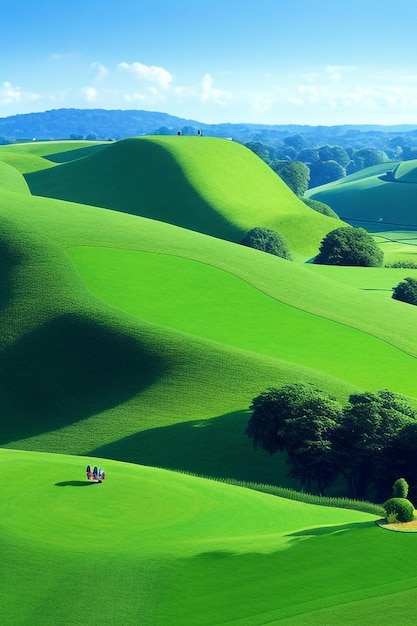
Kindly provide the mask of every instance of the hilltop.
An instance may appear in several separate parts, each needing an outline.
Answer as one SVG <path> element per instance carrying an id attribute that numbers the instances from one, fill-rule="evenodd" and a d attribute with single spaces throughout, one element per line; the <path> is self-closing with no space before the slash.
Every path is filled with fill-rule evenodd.
<path id="1" fill-rule="evenodd" d="M 305 258 L 314 256 L 324 235 L 334 228 L 335 221 L 312 210 L 296 197 L 277 175 L 248 149 L 237 143 L 213 138 L 181 137 L 148 137 L 123 140 L 95 150 L 90 156 L 73 160 L 58 167 L 40 170 L 25 176 L 32 193 L 130 213 L 174 224 L 189 229 L 239 243 L 250 229 L 261 226 L 275 229 L 285 236 L 291 249 Z"/>

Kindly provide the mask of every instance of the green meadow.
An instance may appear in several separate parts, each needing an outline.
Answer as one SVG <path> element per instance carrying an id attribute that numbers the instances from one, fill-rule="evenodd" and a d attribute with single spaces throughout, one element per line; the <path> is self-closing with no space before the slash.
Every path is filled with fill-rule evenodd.
<path id="1" fill-rule="evenodd" d="M 417 179 L 417 160 L 403 162 L 385 163 L 370 167 L 325 185 L 311 189 L 306 193 L 307 197 L 321 201 L 331 206 L 340 217 L 350 222 L 358 222 L 364 224 L 377 224 L 381 227 L 391 230 L 406 228 L 415 230 L 417 226 L 417 218 L 415 208 L 415 199 Z M 387 176 L 387 172 L 393 173 Z"/>
<path id="2" fill-rule="evenodd" d="M 392 289 L 406 276 L 417 276 L 417 269 L 319 267 L 307 262 L 316 255 L 322 237 L 341 223 L 307 208 L 262 161 L 246 148 L 228 140 L 186 137 L 145 137 L 112 143 L 78 142 L 38 142 L 0 147 L 0 398 L 3 409 L 0 429 L 2 558 L 7 574 L 2 586 L 1 622 L 7 624 L 139 624 L 155 626 L 197 624 L 391 624 L 393 620 L 412 623 L 415 615 L 415 565 L 412 534 L 391 532 L 375 525 L 378 515 L 288 499 L 221 482 L 227 479 L 301 489 L 298 481 L 289 477 L 285 457 L 254 450 L 245 433 L 251 400 L 266 388 L 294 382 L 312 382 L 344 402 L 352 392 L 388 389 L 403 394 L 417 407 L 417 308 L 391 299 Z M 239 245 L 244 233 L 258 225 L 284 233 L 295 261 L 291 262 Z M 413 229 L 385 230 L 380 227 L 373 234 L 392 262 L 413 259 L 415 244 Z M 84 471 L 87 461 L 105 468 L 108 476 L 102 485 L 87 482 Z M 342 480 L 329 491 L 329 496 L 346 495 Z M 401 173 L 413 187 L 411 167 Z"/>
<path id="3" fill-rule="evenodd" d="M 367 624 L 390 624 L 393 607 L 400 623 L 413 622 L 416 574 L 413 551 L 414 535 L 386 531 L 375 525 L 375 515 L 344 509 L 305 504 L 237 487 L 149 467 L 105 460 L 108 478 L 102 485 L 84 481 L 83 465 L 88 459 L 71 456 L 3 450 L 0 455 L 2 467 L 2 517 L 0 523 L 4 544 L 2 566 L 7 573 L 2 582 L 1 623 L 82 624 L 184 624 L 353 623 L 358 619 Z M 101 464 L 103 459 L 90 459 Z"/>

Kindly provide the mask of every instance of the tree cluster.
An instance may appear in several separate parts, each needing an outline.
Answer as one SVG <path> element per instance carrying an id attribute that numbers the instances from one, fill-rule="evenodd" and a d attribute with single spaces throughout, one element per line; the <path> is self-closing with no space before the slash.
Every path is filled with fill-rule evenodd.
<path id="1" fill-rule="evenodd" d="M 344 476 L 349 487 L 349 495 L 354 498 L 365 499 L 371 490 L 381 502 L 385 499 L 394 480 L 399 476 L 406 476 L 411 489 L 417 490 L 417 478 L 413 469 L 417 452 L 417 413 L 401 395 L 385 390 L 376 393 L 368 392 L 350 395 L 348 404 L 344 405 L 312 384 L 296 383 L 277 388 L 270 388 L 254 398 L 250 407 L 252 414 L 246 429 L 246 435 L 252 440 L 255 447 L 260 447 L 271 454 L 280 451 L 286 453 L 291 476 L 300 480 L 303 487 L 309 491 L 316 489 L 320 494 L 340 475 Z"/>
<path id="2" fill-rule="evenodd" d="M 404 160 L 417 158 L 417 151 L 398 145 L 384 144 L 385 150 L 365 145 L 357 148 L 348 146 L 324 144 L 312 145 L 303 135 L 295 134 L 284 138 L 280 144 L 268 145 L 259 141 L 249 141 L 245 145 L 272 167 L 291 188 L 294 175 L 288 165 L 294 163 L 298 169 L 301 164 L 305 169 L 304 175 L 307 179 L 307 188 L 312 188 L 332 182 L 362 169 L 393 160 Z M 297 191 L 297 195 L 303 195 Z M 349 143 L 348 139 L 345 143 Z"/>

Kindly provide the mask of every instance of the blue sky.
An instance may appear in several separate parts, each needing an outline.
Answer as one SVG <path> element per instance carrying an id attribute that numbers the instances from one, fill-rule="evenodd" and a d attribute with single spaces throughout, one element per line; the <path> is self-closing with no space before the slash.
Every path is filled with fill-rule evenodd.
<path id="1" fill-rule="evenodd" d="M 327 125 L 340 124 L 417 124 L 417 1 L 386 2 L 373 0 L 186 0 L 0 0 L 0 117 L 23 113 L 61 108 L 143 109 L 163 112 L 208 123 L 230 122 Z"/>

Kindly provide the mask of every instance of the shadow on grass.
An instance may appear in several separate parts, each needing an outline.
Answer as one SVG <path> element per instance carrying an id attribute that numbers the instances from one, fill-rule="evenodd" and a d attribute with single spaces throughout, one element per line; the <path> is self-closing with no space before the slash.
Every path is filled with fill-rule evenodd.
<path id="1" fill-rule="evenodd" d="M 3 411 L 0 442 L 4 443 L 40 434 L 63 427 L 121 404 L 150 385 L 165 372 L 164 359 L 150 352 L 149 348 L 138 339 L 123 331 L 81 314 L 66 314 L 47 322 L 26 335 L 3 351 L 0 358 L 0 399 Z"/>
<path id="2" fill-rule="evenodd" d="M 72 486 L 75 487 L 81 487 L 99 484 L 101 483 L 97 482 L 87 481 L 73 480 L 71 481 L 64 481 L 55 483 L 55 486 L 60 487 Z"/>
<path id="3" fill-rule="evenodd" d="M 375 521 L 368 521 L 364 522 L 355 522 L 347 524 L 335 526 L 330 526 L 316 527 L 294 532 L 285 536 L 292 537 L 314 537 L 326 535 L 332 535 L 341 534 L 353 530 L 357 530 L 368 527 L 375 526 Z"/>
<path id="4" fill-rule="evenodd" d="M 88 454 L 96 457 L 107 458 L 191 473 L 216 478 L 226 478 L 272 484 L 278 484 L 298 489 L 300 483 L 288 477 L 289 468 L 285 461 L 285 455 L 278 453 L 270 455 L 262 450 L 255 450 L 245 431 L 249 417 L 249 411 L 241 410 L 205 420 L 197 420 L 146 430 L 107 445 L 88 451 Z"/>

